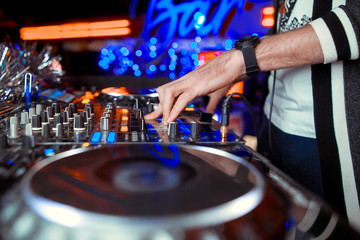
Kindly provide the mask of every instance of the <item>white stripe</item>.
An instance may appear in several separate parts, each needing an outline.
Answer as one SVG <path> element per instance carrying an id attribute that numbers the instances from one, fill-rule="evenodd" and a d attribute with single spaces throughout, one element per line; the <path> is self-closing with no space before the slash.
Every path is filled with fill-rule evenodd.
<path id="1" fill-rule="evenodd" d="M 358 47 L 356 35 L 352 25 L 347 15 L 344 11 L 344 10 L 340 8 L 337 8 L 332 11 L 337 15 L 337 16 L 340 20 L 345 30 L 350 47 L 351 55 L 351 57 L 349 58 L 354 60 L 359 58 L 359 49 Z"/>
<path id="2" fill-rule="evenodd" d="M 332 64 L 332 91 L 333 109 L 334 125 L 335 133 L 339 154 L 345 201 L 347 214 L 350 222 L 354 227 L 360 228 L 360 209 L 356 186 L 352 159 L 350 149 L 349 139 L 347 129 L 346 115 L 345 108 L 344 90 L 343 67 L 343 63 L 344 62 L 340 61 Z"/>
<path id="3" fill-rule="evenodd" d="M 308 231 L 313 225 L 319 214 L 320 210 L 321 207 L 319 203 L 313 200 L 311 200 L 309 204 L 305 214 L 302 220 L 297 224 L 297 228 L 301 231 L 304 232 L 308 232 Z"/>
<path id="4" fill-rule="evenodd" d="M 325 229 L 318 237 L 312 238 L 314 240 L 324 240 L 328 239 L 331 234 L 332 234 L 337 224 L 338 220 L 338 216 L 335 214 L 333 214 L 330 219 L 329 223 Z"/>
<path id="5" fill-rule="evenodd" d="M 323 20 L 322 18 L 318 18 L 310 23 L 318 37 L 323 52 L 324 58 L 324 64 L 337 61 L 337 53 L 334 41 L 333 40 L 332 36 L 326 24 Z"/>
<path id="6" fill-rule="evenodd" d="M 333 9 L 341 5 L 345 5 L 346 4 L 346 0 L 333 0 L 332 6 L 332 10 Z"/>

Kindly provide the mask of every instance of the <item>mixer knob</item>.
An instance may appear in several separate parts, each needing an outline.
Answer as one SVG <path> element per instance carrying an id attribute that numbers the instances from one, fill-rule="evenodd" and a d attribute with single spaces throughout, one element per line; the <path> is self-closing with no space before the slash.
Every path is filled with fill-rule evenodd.
<path id="1" fill-rule="evenodd" d="M 25 111 L 21 112 L 20 124 L 23 125 L 27 124 L 28 122 L 29 124 L 29 114 L 24 110 Z"/>
<path id="2" fill-rule="evenodd" d="M 56 137 L 61 138 L 64 136 L 64 131 L 63 124 L 61 123 L 57 123 L 56 126 Z"/>
<path id="3" fill-rule="evenodd" d="M 90 108 L 90 116 L 94 116 L 94 105 L 90 103 L 85 104 L 85 107 Z"/>
<path id="4" fill-rule="evenodd" d="M 49 119 L 53 119 L 54 114 L 53 111 L 52 107 L 47 107 L 46 110 L 48 113 L 48 115 Z"/>
<path id="5" fill-rule="evenodd" d="M 52 108 L 55 115 L 61 114 L 60 113 L 60 107 L 59 103 L 52 103 Z"/>
<path id="6" fill-rule="evenodd" d="M 88 121 L 91 120 L 92 116 L 91 112 L 91 108 L 89 107 L 85 107 L 84 109 L 84 113 L 85 111 L 87 113 L 87 117 Z"/>
<path id="7" fill-rule="evenodd" d="M 55 115 L 54 118 L 54 123 L 53 130 L 56 131 L 56 127 L 58 123 L 62 123 L 61 124 L 63 123 L 63 119 L 61 115 Z"/>
<path id="8" fill-rule="evenodd" d="M 32 125 L 33 124 L 29 123 L 25 125 L 25 136 L 32 136 L 33 134 L 32 129 Z"/>
<path id="9" fill-rule="evenodd" d="M 180 136 L 179 123 L 177 122 L 172 122 L 169 124 L 168 133 L 169 138 L 173 139 L 174 138 L 178 138 Z"/>
<path id="10" fill-rule="evenodd" d="M 74 118 L 74 130 L 77 130 L 82 131 L 80 130 L 85 130 L 84 121 L 83 117 L 79 115 L 75 115 Z"/>
<path id="11" fill-rule="evenodd" d="M 36 115 L 36 109 L 34 108 L 29 108 L 29 116 L 30 122 L 32 120 L 32 116 Z"/>
<path id="12" fill-rule="evenodd" d="M 4 150 L 8 148 L 9 146 L 7 139 L 7 136 L 3 134 L 1 134 L 0 137 L 0 150 Z"/>
<path id="13" fill-rule="evenodd" d="M 41 117 L 38 115 L 33 115 L 31 121 L 32 125 L 32 129 L 35 130 L 40 130 L 42 129 L 41 122 Z"/>
<path id="14" fill-rule="evenodd" d="M 106 131 L 110 129 L 110 119 L 107 117 L 101 117 L 101 119 L 100 126 L 101 130 Z"/>
<path id="15" fill-rule="evenodd" d="M 61 116 L 63 120 L 63 124 L 67 125 L 68 123 L 69 125 L 69 113 L 66 111 L 64 111 L 60 113 L 60 117 Z"/>
<path id="16" fill-rule="evenodd" d="M 49 137 L 50 133 L 50 124 L 47 122 L 43 122 L 42 125 L 42 136 L 45 137 Z"/>
<path id="17" fill-rule="evenodd" d="M 18 119 L 17 117 L 11 117 L 10 120 L 9 138 L 14 139 L 19 137 L 20 136 L 18 130 L 19 126 Z"/>
<path id="18" fill-rule="evenodd" d="M 22 148 L 26 149 L 30 149 L 35 147 L 35 140 L 34 136 L 24 136 L 22 139 Z"/>
<path id="19" fill-rule="evenodd" d="M 85 125 L 88 124 L 89 124 L 89 122 L 88 113 L 86 111 L 82 111 L 81 113 L 80 111 L 80 116 L 81 116 L 83 120 Z"/>
<path id="20" fill-rule="evenodd" d="M 36 104 L 36 115 L 40 115 L 43 110 L 43 105 L 41 104 Z"/>
<path id="21" fill-rule="evenodd" d="M 71 108 L 70 107 L 66 107 L 65 109 L 66 110 L 64 111 L 68 113 L 68 117 L 69 119 L 73 119 L 74 115 L 73 117 L 73 112 Z"/>
<path id="22" fill-rule="evenodd" d="M 191 129 L 189 130 L 191 130 L 190 134 L 191 138 L 195 139 L 200 137 L 200 124 L 194 121 L 193 121 L 189 124 L 191 124 Z"/>
<path id="23" fill-rule="evenodd" d="M 42 111 L 40 115 L 41 115 L 41 121 L 45 123 L 49 123 L 49 116 L 47 111 Z"/>
<path id="24" fill-rule="evenodd" d="M 72 114 L 76 114 L 77 112 L 77 108 L 76 104 L 72 103 L 70 103 L 69 106 L 72 110 Z"/>

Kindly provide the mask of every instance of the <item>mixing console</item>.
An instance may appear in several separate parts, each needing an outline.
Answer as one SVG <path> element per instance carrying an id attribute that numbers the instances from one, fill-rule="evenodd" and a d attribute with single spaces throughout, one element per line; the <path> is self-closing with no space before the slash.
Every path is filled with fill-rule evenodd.
<path id="1" fill-rule="evenodd" d="M 0 120 L 0 148 L 2 152 L 0 156 L 0 179 L 6 182 L 19 178 L 35 163 L 45 158 L 67 150 L 84 147 L 114 144 L 159 143 L 213 145 L 225 146 L 221 141 L 220 124 L 212 119 L 212 115 L 198 111 L 192 106 L 186 108 L 178 118 L 168 126 L 161 125 L 161 119 L 151 120 L 144 120 L 143 115 L 157 108 L 158 100 L 154 94 L 150 95 L 142 94 L 112 95 L 102 93 L 96 98 L 90 99 L 76 98 L 71 104 L 59 101 L 44 99 L 31 102 L 30 106 L 20 105 L 16 107 L 4 107 L 4 113 Z M 230 132 L 227 139 L 227 145 L 232 142 L 238 143 L 241 139 Z M 9 186 L 8 182 L 4 186 Z"/>

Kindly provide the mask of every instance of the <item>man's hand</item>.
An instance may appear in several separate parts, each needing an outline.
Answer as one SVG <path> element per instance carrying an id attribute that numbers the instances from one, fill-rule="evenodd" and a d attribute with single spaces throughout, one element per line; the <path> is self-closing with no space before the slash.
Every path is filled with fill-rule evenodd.
<path id="1" fill-rule="evenodd" d="M 145 119 L 154 119 L 162 115 L 162 122 L 165 126 L 176 119 L 176 118 L 189 102 L 193 100 L 195 97 L 202 96 L 213 93 L 215 97 L 215 92 L 226 87 L 236 80 L 245 78 L 245 68 L 241 51 L 235 50 L 230 50 L 209 61 L 200 67 L 189 73 L 183 77 L 175 81 L 168 83 L 157 88 L 160 102 L 157 109 L 152 113 L 146 115 Z M 211 107 L 215 102 L 215 98 L 212 99 Z"/>

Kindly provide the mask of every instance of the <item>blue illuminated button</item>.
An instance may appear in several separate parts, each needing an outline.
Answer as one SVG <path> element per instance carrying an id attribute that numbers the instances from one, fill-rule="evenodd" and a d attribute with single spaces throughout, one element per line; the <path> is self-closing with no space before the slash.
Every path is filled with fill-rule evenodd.
<path id="1" fill-rule="evenodd" d="M 99 143 L 101 139 L 101 132 L 96 132 L 92 135 L 91 142 L 94 143 Z"/>
<path id="2" fill-rule="evenodd" d="M 107 142 L 110 143 L 114 143 L 116 140 L 116 133 L 114 132 L 109 132 L 108 136 L 107 137 Z"/>
<path id="3" fill-rule="evenodd" d="M 47 156 L 53 156 L 55 154 L 55 150 L 52 148 L 48 148 L 44 150 L 44 154 Z"/>

